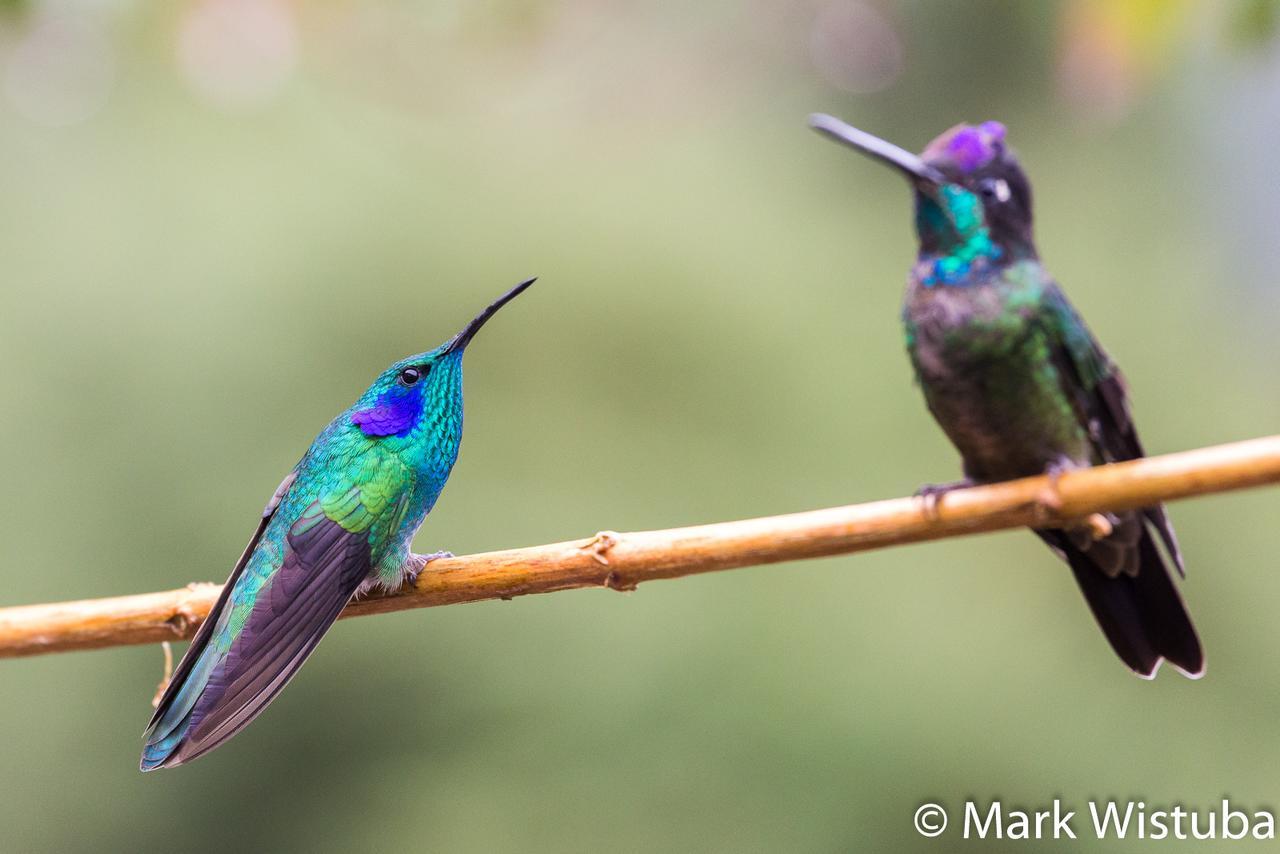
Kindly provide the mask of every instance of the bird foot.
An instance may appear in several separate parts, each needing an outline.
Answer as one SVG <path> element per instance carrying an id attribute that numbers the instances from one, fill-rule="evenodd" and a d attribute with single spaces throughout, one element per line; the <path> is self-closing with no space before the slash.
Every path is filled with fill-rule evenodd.
<path id="1" fill-rule="evenodd" d="M 974 482 L 968 479 L 939 484 L 926 484 L 917 489 L 914 496 L 922 499 L 923 511 L 926 519 L 931 522 L 937 522 L 940 518 L 939 507 L 942 497 L 952 491 L 973 486 Z"/>
<path id="2" fill-rule="evenodd" d="M 1035 499 L 1035 510 L 1038 517 L 1046 523 L 1056 518 L 1061 512 L 1063 504 L 1059 488 L 1059 479 L 1070 467 L 1063 463 L 1054 463 L 1047 468 L 1045 473 L 1048 480 L 1046 487 L 1039 492 Z"/>
<path id="3" fill-rule="evenodd" d="M 438 551 L 427 554 L 411 554 L 402 569 L 404 577 L 402 584 L 413 585 L 428 563 L 438 559 L 456 557 L 451 551 Z"/>

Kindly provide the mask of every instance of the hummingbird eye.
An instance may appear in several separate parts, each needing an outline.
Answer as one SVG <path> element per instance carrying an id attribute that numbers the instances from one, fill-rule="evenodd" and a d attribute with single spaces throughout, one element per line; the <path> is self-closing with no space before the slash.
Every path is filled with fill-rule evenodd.
<path id="1" fill-rule="evenodd" d="M 985 198 L 994 200 L 998 202 L 1007 202 L 1011 196 L 1011 192 L 1008 183 L 1002 179 L 987 178 L 980 182 L 979 187 L 979 191 Z"/>
<path id="2" fill-rule="evenodd" d="M 409 367 L 402 370 L 399 375 L 398 379 L 401 384 L 405 386 L 411 386 L 418 382 L 425 374 L 427 369 L 416 367 Z"/>

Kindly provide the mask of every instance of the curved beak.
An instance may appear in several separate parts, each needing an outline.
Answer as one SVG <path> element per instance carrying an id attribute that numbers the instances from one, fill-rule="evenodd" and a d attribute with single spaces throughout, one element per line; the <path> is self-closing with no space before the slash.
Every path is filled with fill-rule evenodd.
<path id="1" fill-rule="evenodd" d="M 827 114 L 816 113 L 809 116 L 808 122 L 811 127 L 828 137 L 899 171 L 918 189 L 931 195 L 947 181 L 943 174 L 916 155 Z"/>
<path id="2" fill-rule="evenodd" d="M 504 294 L 486 308 L 470 322 L 443 347 L 444 353 L 451 353 L 463 350 L 485 323 L 505 305 L 529 287 L 536 281 L 536 276 L 520 283 Z"/>

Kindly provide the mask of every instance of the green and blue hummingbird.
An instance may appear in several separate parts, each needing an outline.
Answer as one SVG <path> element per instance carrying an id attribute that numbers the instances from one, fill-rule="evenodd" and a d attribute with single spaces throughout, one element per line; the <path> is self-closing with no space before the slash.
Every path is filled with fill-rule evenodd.
<path id="1" fill-rule="evenodd" d="M 955 126 L 938 137 L 918 156 L 827 115 L 814 115 L 809 123 L 817 130 L 902 173 L 914 193 L 918 254 L 908 278 L 903 314 L 908 353 L 928 408 L 961 455 L 965 482 L 922 490 L 931 501 L 953 486 L 1005 480 L 1142 457 L 1144 453 L 1132 418 L 1124 378 L 1039 260 L 1033 239 L 1031 187 L 998 122 Z M 1151 679 L 1164 659 L 1192 678 L 1202 675 L 1205 660 L 1198 637 L 1174 583 L 1169 563 L 1182 575 L 1184 562 L 1163 505 L 1135 511 L 1104 515 L 1070 529 L 1035 529 L 1035 533 L 1068 563 L 1096 619 L 1118 656 L 1138 675 Z"/>
<path id="2" fill-rule="evenodd" d="M 331 421 L 272 495 L 254 534 L 171 679 L 146 730 L 141 770 L 181 765 L 221 745 L 250 723 L 293 677 L 352 597 L 376 589 L 390 591 L 416 579 L 428 561 L 448 554 L 414 555 L 409 544 L 443 489 L 459 452 L 463 423 L 462 362 L 465 349 L 478 331 L 500 308 L 534 283 L 532 278 L 506 292 L 441 347 L 398 361 L 383 372 L 350 408 Z"/>

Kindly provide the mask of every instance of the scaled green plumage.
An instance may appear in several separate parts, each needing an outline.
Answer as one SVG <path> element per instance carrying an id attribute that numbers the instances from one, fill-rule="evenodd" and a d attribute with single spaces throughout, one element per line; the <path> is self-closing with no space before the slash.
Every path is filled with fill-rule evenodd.
<path id="1" fill-rule="evenodd" d="M 145 770 L 182 764 L 216 748 L 253 720 L 295 674 L 352 596 L 375 587 L 391 590 L 416 577 L 430 556 L 412 556 L 409 544 L 444 487 L 459 451 L 462 429 L 462 357 L 473 335 L 500 307 L 532 284 L 532 279 L 509 291 L 446 344 L 391 365 L 350 408 L 326 426 L 268 503 L 259 526 L 210 613 L 178 667 L 149 724 L 141 766 Z"/>

